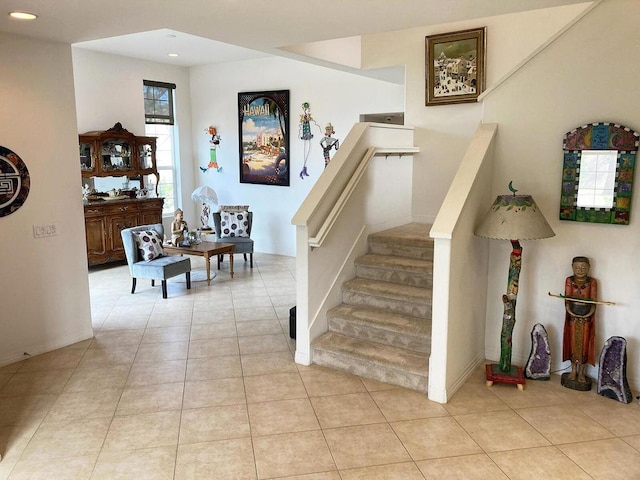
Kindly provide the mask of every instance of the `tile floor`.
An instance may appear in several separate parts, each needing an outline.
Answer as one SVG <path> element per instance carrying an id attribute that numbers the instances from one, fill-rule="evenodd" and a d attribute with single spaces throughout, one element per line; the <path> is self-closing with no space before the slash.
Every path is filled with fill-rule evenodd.
<path id="1" fill-rule="evenodd" d="M 126 266 L 92 270 L 89 274 L 95 338 L 0 369 L 0 479 L 93 479 L 262 479 L 283 478 L 303 480 L 412 479 L 579 479 L 640 478 L 640 405 L 626 405 L 588 393 L 574 392 L 561 387 L 557 377 L 549 382 L 529 382 L 524 393 L 504 384 L 487 388 L 480 368 L 446 406 L 429 402 L 424 395 L 322 368 L 296 365 L 293 361 L 294 343 L 288 339 L 288 313 L 295 300 L 294 258 L 257 254 L 253 271 L 237 256 L 234 280 L 223 267 L 210 286 L 195 280 L 189 292 L 180 281 L 169 284 L 169 299 L 162 300 L 159 288 L 140 280 L 136 295 L 129 294 L 130 278 Z M 202 264 L 194 257 L 194 279 L 202 278 Z"/>

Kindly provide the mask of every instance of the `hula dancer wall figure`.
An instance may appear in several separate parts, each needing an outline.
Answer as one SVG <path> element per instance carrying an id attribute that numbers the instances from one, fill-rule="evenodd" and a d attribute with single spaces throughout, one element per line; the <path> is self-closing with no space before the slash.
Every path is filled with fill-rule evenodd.
<path id="1" fill-rule="evenodd" d="M 206 132 L 212 137 L 209 141 L 210 147 L 210 155 L 209 162 L 207 168 L 199 167 L 204 172 L 205 172 L 212 168 L 219 172 L 223 169 L 219 166 L 217 162 L 216 153 L 217 148 L 220 143 L 221 137 L 217 133 L 217 129 L 213 126 L 209 126 Z"/>
<path id="2" fill-rule="evenodd" d="M 310 141 L 313 137 L 311 130 L 311 121 L 321 131 L 319 126 L 312 117 L 310 110 L 310 106 L 308 102 L 302 103 L 303 113 L 300 117 L 299 132 L 299 138 L 304 141 L 304 165 L 299 175 L 302 180 L 305 176 L 309 176 L 307 169 L 307 162 L 311 146 Z"/>
<path id="3" fill-rule="evenodd" d="M 331 137 L 335 132 L 331 123 L 327 123 L 325 127 L 325 135 L 320 142 L 323 152 L 325 167 L 326 168 L 330 161 L 330 152 L 332 148 L 335 148 L 336 152 L 339 148 L 339 139 Z"/>

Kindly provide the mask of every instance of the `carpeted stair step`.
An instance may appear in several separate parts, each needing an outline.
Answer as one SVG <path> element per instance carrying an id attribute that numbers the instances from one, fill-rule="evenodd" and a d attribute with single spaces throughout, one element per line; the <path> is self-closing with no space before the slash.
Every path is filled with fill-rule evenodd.
<path id="1" fill-rule="evenodd" d="M 367 254 L 360 257 L 355 260 L 356 272 L 357 277 L 383 281 L 393 283 L 425 288 L 432 288 L 432 279 L 433 263 L 431 259 L 427 260 L 391 255 L 371 254 Z"/>
<path id="2" fill-rule="evenodd" d="M 364 340 L 346 336 L 332 332 L 328 332 L 312 343 L 314 363 L 379 381 L 423 392 L 427 391 L 428 377 L 428 356 L 395 347 L 385 346 Z"/>
<path id="3" fill-rule="evenodd" d="M 433 257 L 433 240 L 429 238 L 429 232 L 431 225 L 415 223 L 406 225 L 379 232 L 369 235 L 368 240 L 369 253 L 385 255 L 393 255 L 426 260 L 431 260 Z"/>
<path id="4" fill-rule="evenodd" d="M 389 312 L 375 308 L 343 304 L 328 311 L 327 316 L 330 331 L 380 344 L 398 347 L 425 354 L 430 353 L 431 339 L 431 322 L 426 319 Z"/>
<path id="5" fill-rule="evenodd" d="M 391 312 L 413 316 L 427 319 L 431 317 L 431 304 L 432 298 L 431 289 L 422 288 L 359 278 L 344 282 L 342 287 L 343 303 L 350 305 L 365 306 L 382 309 Z"/>

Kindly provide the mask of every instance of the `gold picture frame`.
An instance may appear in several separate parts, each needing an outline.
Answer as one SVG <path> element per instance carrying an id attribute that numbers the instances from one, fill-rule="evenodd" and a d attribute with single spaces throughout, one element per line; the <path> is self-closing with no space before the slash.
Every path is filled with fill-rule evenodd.
<path id="1" fill-rule="evenodd" d="M 429 106 L 475 102 L 485 88 L 486 36 L 486 27 L 428 36 L 425 37 L 426 49 L 425 75 L 426 79 L 426 106 Z"/>

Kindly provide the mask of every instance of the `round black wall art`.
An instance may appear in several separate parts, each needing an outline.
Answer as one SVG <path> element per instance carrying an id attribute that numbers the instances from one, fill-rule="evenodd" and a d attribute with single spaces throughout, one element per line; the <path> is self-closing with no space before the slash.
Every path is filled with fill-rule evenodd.
<path id="1" fill-rule="evenodd" d="M 28 170 L 25 164 L 18 155 L 6 147 L 0 146 L 0 218 L 9 215 L 19 209 L 24 203 L 29 193 L 30 185 L 30 179 Z"/>

